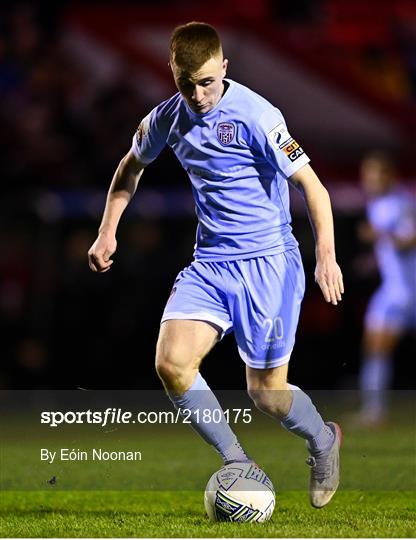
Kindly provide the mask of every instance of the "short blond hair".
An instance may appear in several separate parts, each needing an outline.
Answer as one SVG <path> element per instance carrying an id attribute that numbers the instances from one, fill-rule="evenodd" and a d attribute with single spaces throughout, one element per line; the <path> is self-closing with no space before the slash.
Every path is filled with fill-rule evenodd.
<path id="1" fill-rule="evenodd" d="M 170 61 L 180 68 L 190 71 L 198 69 L 207 61 L 212 58 L 222 54 L 222 47 L 220 38 L 218 33 L 214 27 L 208 24 L 200 22 L 191 22 L 175 28 L 171 36 L 170 45 Z"/>

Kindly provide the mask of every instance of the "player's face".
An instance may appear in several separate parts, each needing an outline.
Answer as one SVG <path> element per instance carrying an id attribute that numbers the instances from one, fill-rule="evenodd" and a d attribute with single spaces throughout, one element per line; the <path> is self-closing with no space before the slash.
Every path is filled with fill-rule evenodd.
<path id="1" fill-rule="evenodd" d="M 200 114 L 205 114 L 215 107 L 221 98 L 224 89 L 223 80 L 226 74 L 228 60 L 222 59 L 222 55 L 210 59 L 206 62 L 197 70 L 193 72 L 189 72 L 176 65 L 173 61 L 170 63 L 175 83 L 179 91 L 193 111 Z"/>
<path id="2" fill-rule="evenodd" d="M 365 159 L 361 165 L 361 181 L 364 189 L 370 197 L 380 196 L 390 190 L 394 182 L 394 173 L 391 167 L 390 167 L 385 163 L 376 159 Z"/>

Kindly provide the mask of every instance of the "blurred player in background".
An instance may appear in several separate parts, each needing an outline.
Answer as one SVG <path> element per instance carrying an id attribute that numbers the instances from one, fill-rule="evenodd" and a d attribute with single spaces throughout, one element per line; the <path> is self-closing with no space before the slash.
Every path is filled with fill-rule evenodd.
<path id="1" fill-rule="evenodd" d="M 362 396 L 362 406 L 358 420 L 363 426 L 380 426 L 386 421 L 387 401 L 386 391 L 391 387 L 392 375 L 392 361 L 395 350 L 405 331 L 416 327 L 416 210 L 414 196 L 403 189 L 397 184 L 397 173 L 393 163 L 388 156 L 378 151 L 366 156 L 361 163 L 361 181 L 368 198 L 367 211 L 368 223 L 363 224 L 359 230 L 359 236 L 363 241 L 373 243 L 381 279 L 381 284 L 373 296 L 368 306 L 364 324 L 363 357 L 359 379 Z"/>
<path id="2" fill-rule="evenodd" d="M 294 345 L 300 307 L 304 292 L 304 273 L 298 245 L 291 231 L 289 204 L 288 180 L 301 191 L 307 206 L 316 241 L 316 279 L 327 302 L 337 305 L 343 292 L 342 274 L 336 261 L 332 212 L 328 193 L 308 163 L 309 159 L 299 144 L 290 136 L 281 112 L 256 93 L 225 77 L 228 63 L 224 58 L 219 36 L 212 26 L 201 23 L 190 23 L 174 29 L 170 46 L 170 67 L 179 92 L 153 109 L 140 123 L 130 150 L 120 163 L 111 184 L 98 237 L 89 252 L 89 263 L 92 271 L 107 272 L 113 262 L 110 258 L 116 248 L 116 231 L 119 220 L 133 194 L 145 166 L 155 159 L 167 143 L 171 147 L 189 176 L 192 186 L 198 219 L 197 239 L 193 263 L 178 274 L 163 314 L 156 356 L 156 369 L 175 408 L 192 410 L 191 420 L 194 429 L 219 452 L 225 463 L 250 461 L 225 419 L 218 401 L 198 370 L 202 360 L 215 344 L 228 332 L 234 331 L 240 355 L 245 362 L 248 391 L 258 408 L 279 420 L 285 428 L 306 440 L 311 470 L 310 499 L 313 506 L 320 507 L 328 503 L 339 484 L 339 452 L 341 433 L 336 423 L 325 423 L 308 396 L 300 389 L 287 383 L 288 364 Z M 219 410 L 222 414 L 220 423 L 209 421 Z"/>

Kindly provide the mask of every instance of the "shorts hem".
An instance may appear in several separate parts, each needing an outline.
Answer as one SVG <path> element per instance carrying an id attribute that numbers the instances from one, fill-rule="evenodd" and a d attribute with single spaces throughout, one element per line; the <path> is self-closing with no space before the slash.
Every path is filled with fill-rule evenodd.
<path id="1" fill-rule="evenodd" d="M 199 320 L 205 322 L 209 322 L 214 324 L 220 328 L 222 332 L 220 339 L 222 339 L 227 332 L 232 326 L 232 324 L 225 321 L 216 316 L 209 313 L 203 312 L 194 312 L 190 313 L 178 312 L 168 312 L 162 316 L 161 323 L 167 320 Z"/>
<path id="2" fill-rule="evenodd" d="M 281 357 L 269 360 L 265 360 L 252 358 L 247 355 L 239 346 L 238 350 L 241 357 L 245 364 L 252 368 L 257 369 L 268 369 L 272 368 L 279 367 L 288 363 L 290 359 L 293 349 L 287 354 Z"/>

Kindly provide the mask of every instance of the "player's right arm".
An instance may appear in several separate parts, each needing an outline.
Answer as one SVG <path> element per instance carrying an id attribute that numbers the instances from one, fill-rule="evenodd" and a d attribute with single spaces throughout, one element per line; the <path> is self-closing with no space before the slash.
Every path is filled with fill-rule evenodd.
<path id="1" fill-rule="evenodd" d="M 120 162 L 115 172 L 108 192 L 104 211 L 97 238 L 88 252 L 89 267 L 94 271 L 102 273 L 108 271 L 113 263 L 111 257 L 114 253 L 117 247 L 116 234 L 118 224 L 123 213 L 134 194 L 145 166 L 137 159 L 131 149 L 123 158 Z"/>
<path id="2" fill-rule="evenodd" d="M 141 121 L 136 132 L 133 137 L 132 146 L 130 150 L 118 165 L 109 189 L 98 236 L 88 253 L 89 265 L 93 271 L 102 273 L 108 271 L 113 263 L 111 257 L 117 248 L 116 233 L 118 224 L 123 213 L 135 192 L 144 168 L 158 156 L 166 143 L 169 126 L 169 118 L 165 113 L 164 107 L 168 100 L 154 109 Z"/>

